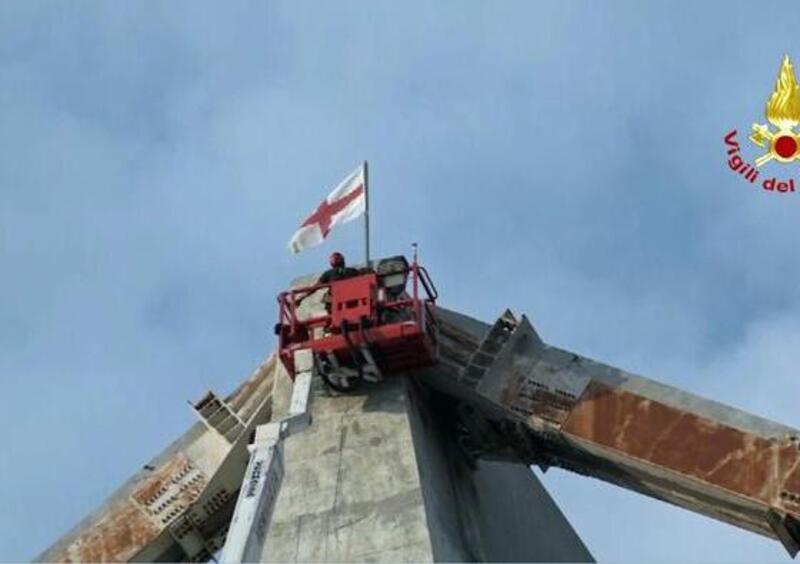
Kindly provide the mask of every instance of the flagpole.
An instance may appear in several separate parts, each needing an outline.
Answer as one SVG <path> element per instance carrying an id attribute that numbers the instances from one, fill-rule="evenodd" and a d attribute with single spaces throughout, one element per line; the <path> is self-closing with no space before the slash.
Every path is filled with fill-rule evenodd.
<path id="1" fill-rule="evenodd" d="M 364 186 L 365 198 L 365 239 L 366 267 L 370 268 L 370 240 L 369 217 L 369 200 L 368 177 L 368 164 L 366 160 L 363 163 Z"/>

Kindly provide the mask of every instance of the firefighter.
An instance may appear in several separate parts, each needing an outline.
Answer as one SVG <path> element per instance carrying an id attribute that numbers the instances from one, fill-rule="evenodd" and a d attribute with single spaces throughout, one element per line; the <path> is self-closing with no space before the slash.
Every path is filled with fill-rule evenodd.
<path id="1" fill-rule="evenodd" d="M 328 284 L 335 281 L 354 277 L 360 274 L 359 270 L 346 266 L 344 255 L 338 251 L 332 253 L 329 258 L 330 268 L 323 273 L 318 280 L 316 284 Z M 323 298 L 323 303 L 328 314 L 331 314 L 331 296 L 329 291 Z"/>
<path id="2" fill-rule="evenodd" d="M 357 276 L 361 273 L 357 269 L 346 266 L 344 255 L 338 251 L 331 254 L 329 260 L 330 268 L 321 275 L 318 281 L 318 284 L 326 284 L 337 280 L 341 280 Z"/>
<path id="3" fill-rule="evenodd" d="M 354 277 L 359 275 L 360 271 L 354 268 L 347 267 L 345 261 L 343 254 L 339 252 L 335 252 L 330 255 L 329 260 L 330 268 L 323 273 L 318 279 L 316 284 L 328 284 L 337 280 L 341 280 Z M 298 306 L 308 297 L 314 293 L 312 292 L 300 296 L 295 299 L 295 306 Z M 328 292 L 323 299 L 328 313 L 330 313 L 330 293 Z"/>

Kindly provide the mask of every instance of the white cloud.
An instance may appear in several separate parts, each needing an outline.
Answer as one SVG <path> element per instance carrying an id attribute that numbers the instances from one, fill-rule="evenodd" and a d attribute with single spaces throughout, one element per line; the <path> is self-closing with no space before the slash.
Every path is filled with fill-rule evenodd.
<path id="1" fill-rule="evenodd" d="M 380 5 L 299 3 L 165 4 L 7 3 L 0 4 L 0 265 L 0 380 L 14 401 L 8 408 L 19 432 L 6 439 L 0 498 L 12 511 L 0 513 L 0 556 L 27 559 L 97 503 L 150 454 L 162 447 L 191 420 L 183 400 L 206 388 L 231 389 L 270 347 L 274 295 L 290 277 L 319 266 L 327 248 L 294 259 L 285 252 L 285 241 L 307 209 L 362 157 L 372 162 L 374 248 L 395 253 L 417 240 L 446 304 L 489 319 L 507 307 L 528 313 L 548 341 L 796 425 L 794 367 L 798 339 L 795 241 L 798 235 L 794 200 L 767 199 L 734 183 L 722 164 L 721 134 L 757 118 L 793 20 L 753 21 L 750 7 L 599 6 L 521 3 Z M 659 518 L 681 531 L 682 555 L 722 542 L 744 547 L 751 537 L 678 512 L 653 509 L 654 523 L 644 534 L 633 525 L 641 504 L 624 508 L 630 525 L 618 534 L 597 519 L 581 518 L 597 556 L 642 559 L 652 555 L 643 539 L 673 539 L 659 528 Z M 360 254 L 360 229 L 335 232 L 332 245 Z M 568 484 L 599 506 L 616 498 L 579 481 Z M 49 435 L 56 426 L 59 441 L 30 440 Z M 59 473 L 50 472 L 52 457 L 59 459 Z"/>

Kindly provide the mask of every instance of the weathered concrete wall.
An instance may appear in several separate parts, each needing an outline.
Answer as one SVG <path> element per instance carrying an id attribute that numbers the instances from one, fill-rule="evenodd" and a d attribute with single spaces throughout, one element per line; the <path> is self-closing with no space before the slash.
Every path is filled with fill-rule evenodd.
<path id="1" fill-rule="evenodd" d="M 523 464 L 480 460 L 471 462 L 457 445 L 458 439 L 450 417 L 453 399 L 433 392 L 409 379 L 410 388 L 412 430 L 430 530 L 434 559 L 438 561 L 480 561 L 593 562 L 591 554 L 532 471 Z"/>
<path id="2" fill-rule="evenodd" d="M 432 555 L 408 414 L 408 400 L 403 379 L 393 379 L 379 385 L 364 385 L 364 393 L 332 397 L 317 380 L 312 411 L 313 422 L 311 428 L 288 439 L 285 445 L 286 476 L 278 499 L 264 553 L 264 561 L 431 561 Z"/>
<path id="3" fill-rule="evenodd" d="M 316 382 L 312 428 L 288 439 L 285 446 L 286 476 L 276 506 L 263 558 L 265 562 L 288 561 L 461 561 L 465 560 L 590 561 L 591 556 L 531 471 L 523 465 L 481 462 L 474 471 L 460 452 L 436 412 L 437 397 L 407 378 L 392 378 L 380 384 L 365 384 L 361 393 L 335 397 Z"/>

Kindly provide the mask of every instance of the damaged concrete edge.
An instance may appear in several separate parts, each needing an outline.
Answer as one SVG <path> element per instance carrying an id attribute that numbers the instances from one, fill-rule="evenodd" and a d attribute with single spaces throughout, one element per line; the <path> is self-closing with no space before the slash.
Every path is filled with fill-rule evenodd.
<path id="1" fill-rule="evenodd" d="M 191 463 L 196 461 L 190 452 L 205 449 L 199 444 L 204 441 L 219 448 L 229 449 L 221 438 L 210 438 L 211 431 L 202 422 L 197 422 L 122 484 L 94 510 L 58 539 L 48 548 L 36 557 L 36 561 L 100 560 L 123 560 L 132 558 L 150 543 L 158 543 L 169 526 L 157 527 L 143 506 L 134 499 L 136 493 L 148 488 L 171 463 L 182 457 Z M 264 403 L 271 394 L 275 378 L 275 366 L 274 355 L 270 355 L 259 366 L 226 400 L 235 406 L 239 415 L 252 419 L 262 410 Z M 213 483 L 214 471 L 210 471 L 209 463 L 203 463 L 205 478 L 211 477 L 208 483 Z M 216 453 L 210 461 L 212 466 L 222 463 L 226 456 Z M 78 558 L 82 553 L 87 558 Z"/>

